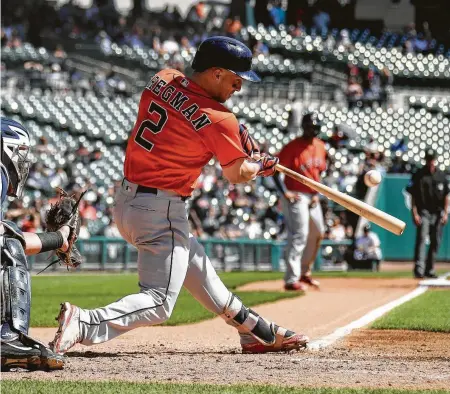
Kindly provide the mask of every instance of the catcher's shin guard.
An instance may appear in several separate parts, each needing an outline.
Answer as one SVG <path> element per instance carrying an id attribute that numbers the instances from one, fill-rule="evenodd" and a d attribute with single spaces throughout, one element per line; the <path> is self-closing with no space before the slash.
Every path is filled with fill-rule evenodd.
<path id="1" fill-rule="evenodd" d="M 1 256 L 2 260 L 1 281 L 1 304 L 2 308 L 1 323 L 8 323 L 11 328 L 27 335 L 29 326 L 31 299 L 31 284 L 27 261 L 24 250 L 21 243 L 18 239 L 6 237 L 1 237 Z"/>
<path id="2" fill-rule="evenodd" d="M 269 322 L 268 322 L 251 309 L 244 306 L 241 300 L 237 296 L 232 293 L 230 293 L 229 299 L 223 313 L 220 316 L 225 319 L 227 323 L 237 328 L 240 333 L 244 334 L 248 334 L 259 342 L 269 345 L 275 340 L 275 336 Z"/>

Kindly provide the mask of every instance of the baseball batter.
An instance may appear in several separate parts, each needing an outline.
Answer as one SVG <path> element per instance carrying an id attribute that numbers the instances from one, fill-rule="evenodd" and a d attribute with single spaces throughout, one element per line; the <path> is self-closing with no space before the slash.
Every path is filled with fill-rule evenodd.
<path id="1" fill-rule="evenodd" d="M 311 278 L 311 268 L 316 256 L 325 231 L 323 215 L 317 192 L 302 184 L 288 177 L 282 182 L 277 173 L 274 178 L 278 188 L 283 195 L 283 211 L 288 233 L 288 242 L 285 254 L 286 267 L 285 290 L 305 290 L 306 285 L 319 286 L 319 282 Z M 303 175 L 316 181 L 320 181 L 320 173 L 326 169 L 326 153 L 324 143 L 317 136 L 320 132 L 321 124 L 315 113 L 307 113 L 302 119 L 303 135 L 289 142 L 279 153 L 280 164 Z"/>
<path id="2" fill-rule="evenodd" d="M 235 116 L 222 104 L 234 93 L 240 90 L 244 79 L 255 82 L 260 79 L 251 69 L 252 56 L 250 50 L 239 41 L 226 37 L 211 37 L 203 42 L 198 49 L 192 65 L 194 72 L 189 78 L 177 70 L 163 70 L 156 74 L 147 85 L 141 97 L 137 120 L 128 142 L 125 160 L 124 179 L 115 199 L 114 218 L 122 236 L 138 249 L 138 271 L 140 292 L 127 296 L 105 307 L 91 310 L 82 309 L 67 302 L 63 303 L 59 316 L 59 329 L 51 345 L 56 353 L 64 353 L 77 343 L 91 345 L 107 341 L 134 328 L 162 323 L 170 317 L 182 285 L 206 308 L 219 315 L 240 332 L 242 351 L 252 353 L 282 351 L 304 347 L 309 340 L 306 336 L 292 332 L 264 319 L 243 304 L 241 300 L 228 290 L 217 275 L 202 246 L 190 233 L 185 200 L 191 195 L 203 167 L 215 156 L 222 166 L 224 176 L 232 183 L 248 182 L 258 176 L 271 176 L 279 159 L 266 155 L 259 155 L 257 146 L 244 127 L 240 128 Z"/>

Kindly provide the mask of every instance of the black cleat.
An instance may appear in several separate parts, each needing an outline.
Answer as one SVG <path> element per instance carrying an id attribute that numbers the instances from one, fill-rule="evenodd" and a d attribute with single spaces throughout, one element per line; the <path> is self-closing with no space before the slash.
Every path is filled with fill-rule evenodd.
<path id="1" fill-rule="evenodd" d="M 56 354 L 44 345 L 26 336 L 22 335 L 21 336 L 11 340 L 1 342 L 1 371 L 4 372 L 17 368 L 21 368 L 31 371 L 42 370 L 46 371 L 55 370 L 61 370 L 64 366 L 64 357 Z"/>

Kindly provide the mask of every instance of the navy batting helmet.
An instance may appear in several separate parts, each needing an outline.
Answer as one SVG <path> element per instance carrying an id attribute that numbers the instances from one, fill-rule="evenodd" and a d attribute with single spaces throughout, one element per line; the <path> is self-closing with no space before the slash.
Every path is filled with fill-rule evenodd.
<path id="1" fill-rule="evenodd" d="M 218 36 L 214 36 L 203 41 L 198 48 L 192 64 L 193 71 L 201 72 L 212 67 L 218 67 L 226 69 L 236 74 L 242 78 L 254 82 L 259 82 L 260 78 L 255 72 L 251 70 L 252 60 L 252 53 L 246 45 L 239 41 L 230 37 Z"/>

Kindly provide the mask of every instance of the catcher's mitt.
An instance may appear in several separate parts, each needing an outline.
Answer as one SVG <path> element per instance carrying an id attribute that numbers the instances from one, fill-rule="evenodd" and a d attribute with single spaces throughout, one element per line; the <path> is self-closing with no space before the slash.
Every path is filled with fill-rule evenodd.
<path id="1" fill-rule="evenodd" d="M 55 253 L 58 259 L 54 261 L 48 266 L 44 270 L 50 266 L 58 262 L 64 264 L 68 267 L 76 267 L 80 265 L 82 261 L 81 255 L 74 244 L 77 239 L 80 229 L 80 220 L 78 207 L 81 199 L 86 192 L 85 190 L 77 200 L 73 196 L 69 196 L 63 189 L 57 188 L 61 198 L 54 204 L 52 204 L 46 215 L 47 232 L 56 232 L 64 226 L 67 225 L 70 229 L 68 240 L 69 245 L 67 250 L 63 252 L 61 249 L 56 250 Z"/>

